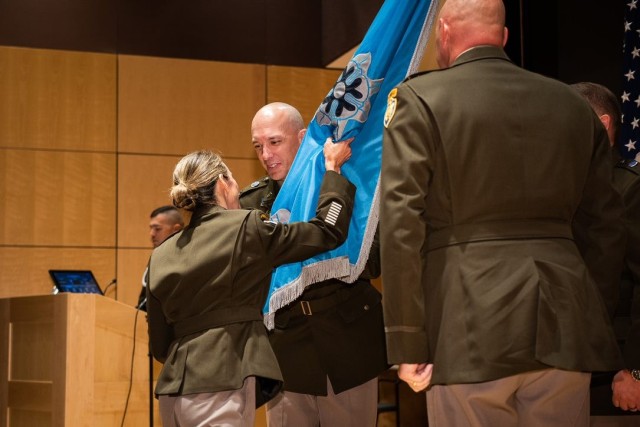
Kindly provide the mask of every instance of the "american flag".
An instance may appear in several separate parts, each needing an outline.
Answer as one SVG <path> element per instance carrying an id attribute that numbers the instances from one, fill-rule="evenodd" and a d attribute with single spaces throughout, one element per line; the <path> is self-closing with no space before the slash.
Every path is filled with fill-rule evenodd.
<path id="1" fill-rule="evenodd" d="M 638 10 L 638 0 L 630 0 L 626 7 L 625 13 L 623 50 L 624 54 L 623 82 L 622 109 L 623 114 L 619 147 L 621 155 L 625 158 L 634 158 L 640 162 L 640 37 L 640 14 Z"/>

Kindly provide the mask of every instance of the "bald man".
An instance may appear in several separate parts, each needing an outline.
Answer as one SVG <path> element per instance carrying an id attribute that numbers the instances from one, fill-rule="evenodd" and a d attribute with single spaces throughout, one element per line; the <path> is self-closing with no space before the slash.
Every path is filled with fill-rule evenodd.
<path id="1" fill-rule="evenodd" d="M 267 404 L 268 427 L 375 426 L 377 419 L 377 376 L 389 367 L 386 362 L 381 296 L 368 279 L 379 276 L 379 243 L 375 238 L 368 262 L 362 275 L 352 284 L 332 279 L 310 285 L 296 301 L 276 312 L 274 330 L 269 337 L 283 375 L 284 383 L 283 390 Z M 243 207 L 260 209 L 268 216 L 276 196 L 289 171 L 305 133 L 304 122 L 299 112 L 293 106 L 276 101 L 263 107 L 255 115 L 251 128 L 252 142 L 257 156 L 268 175 L 241 191 L 240 202 Z"/>
<path id="2" fill-rule="evenodd" d="M 587 103 L 567 85 L 518 68 L 503 53 L 508 33 L 504 25 L 505 10 L 501 0 L 447 0 L 439 14 L 436 31 L 438 70 L 412 77 L 390 92 L 385 122 L 381 184 L 381 233 L 385 323 L 389 361 L 399 365 L 399 376 L 415 390 L 427 389 L 429 426 L 587 426 L 589 421 L 589 371 L 617 370 L 623 365 L 606 309 L 614 307 L 625 239 L 621 221 L 622 203 L 612 187 L 607 133 Z"/>

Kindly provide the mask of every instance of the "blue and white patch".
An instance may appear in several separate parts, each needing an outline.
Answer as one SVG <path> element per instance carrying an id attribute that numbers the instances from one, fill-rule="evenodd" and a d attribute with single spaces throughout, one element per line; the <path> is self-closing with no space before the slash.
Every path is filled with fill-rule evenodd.
<path id="1" fill-rule="evenodd" d="M 336 83 L 325 98 L 316 113 L 315 120 L 320 126 L 333 126 L 333 141 L 341 140 L 346 126 L 351 119 L 363 123 L 367 120 L 372 98 L 380 89 L 383 79 L 372 79 L 367 75 L 371 64 L 371 52 L 357 54 L 348 64 Z"/>

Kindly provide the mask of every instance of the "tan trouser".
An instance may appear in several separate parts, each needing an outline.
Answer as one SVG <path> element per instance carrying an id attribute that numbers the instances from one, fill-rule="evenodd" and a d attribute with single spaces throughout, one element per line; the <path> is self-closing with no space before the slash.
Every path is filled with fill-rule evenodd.
<path id="1" fill-rule="evenodd" d="M 516 375 L 493 381 L 473 384 L 462 384 L 433 386 L 427 393 L 427 406 L 429 427 L 451 426 L 462 427 L 498 426 L 502 427 L 517 426 L 523 427 L 534 426 L 554 427 L 589 426 L 589 393 L 590 373 L 585 373 L 548 369 Z"/>
<path id="2" fill-rule="evenodd" d="M 376 427 L 377 416 L 378 380 L 375 378 L 361 385 L 334 395 L 330 382 L 327 377 L 328 396 L 317 396 L 288 392 L 281 392 L 274 399 L 267 403 L 267 426 L 272 427 L 315 427 L 319 426 L 328 427 Z"/>
<path id="3" fill-rule="evenodd" d="M 179 396 L 159 396 L 159 408 L 163 427 L 193 427 L 216 426 L 253 427 L 255 418 L 255 377 L 247 377 L 241 389 L 211 393 L 202 393 Z"/>

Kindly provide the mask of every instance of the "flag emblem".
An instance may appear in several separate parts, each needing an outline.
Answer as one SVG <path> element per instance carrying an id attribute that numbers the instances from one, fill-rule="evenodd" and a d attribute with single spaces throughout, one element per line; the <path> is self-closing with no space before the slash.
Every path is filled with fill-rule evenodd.
<path id="1" fill-rule="evenodd" d="M 368 75 L 369 68 L 371 63 L 371 52 L 355 55 L 349 62 L 333 87 L 320 105 L 315 117 L 316 122 L 322 126 L 334 126 L 333 135 L 334 141 L 339 141 L 349 120 L 355 120 L 363 124 L 367 119 L 371 104 L 371 99 L 379 90 L 383 79 L 371 79 Z"/>

